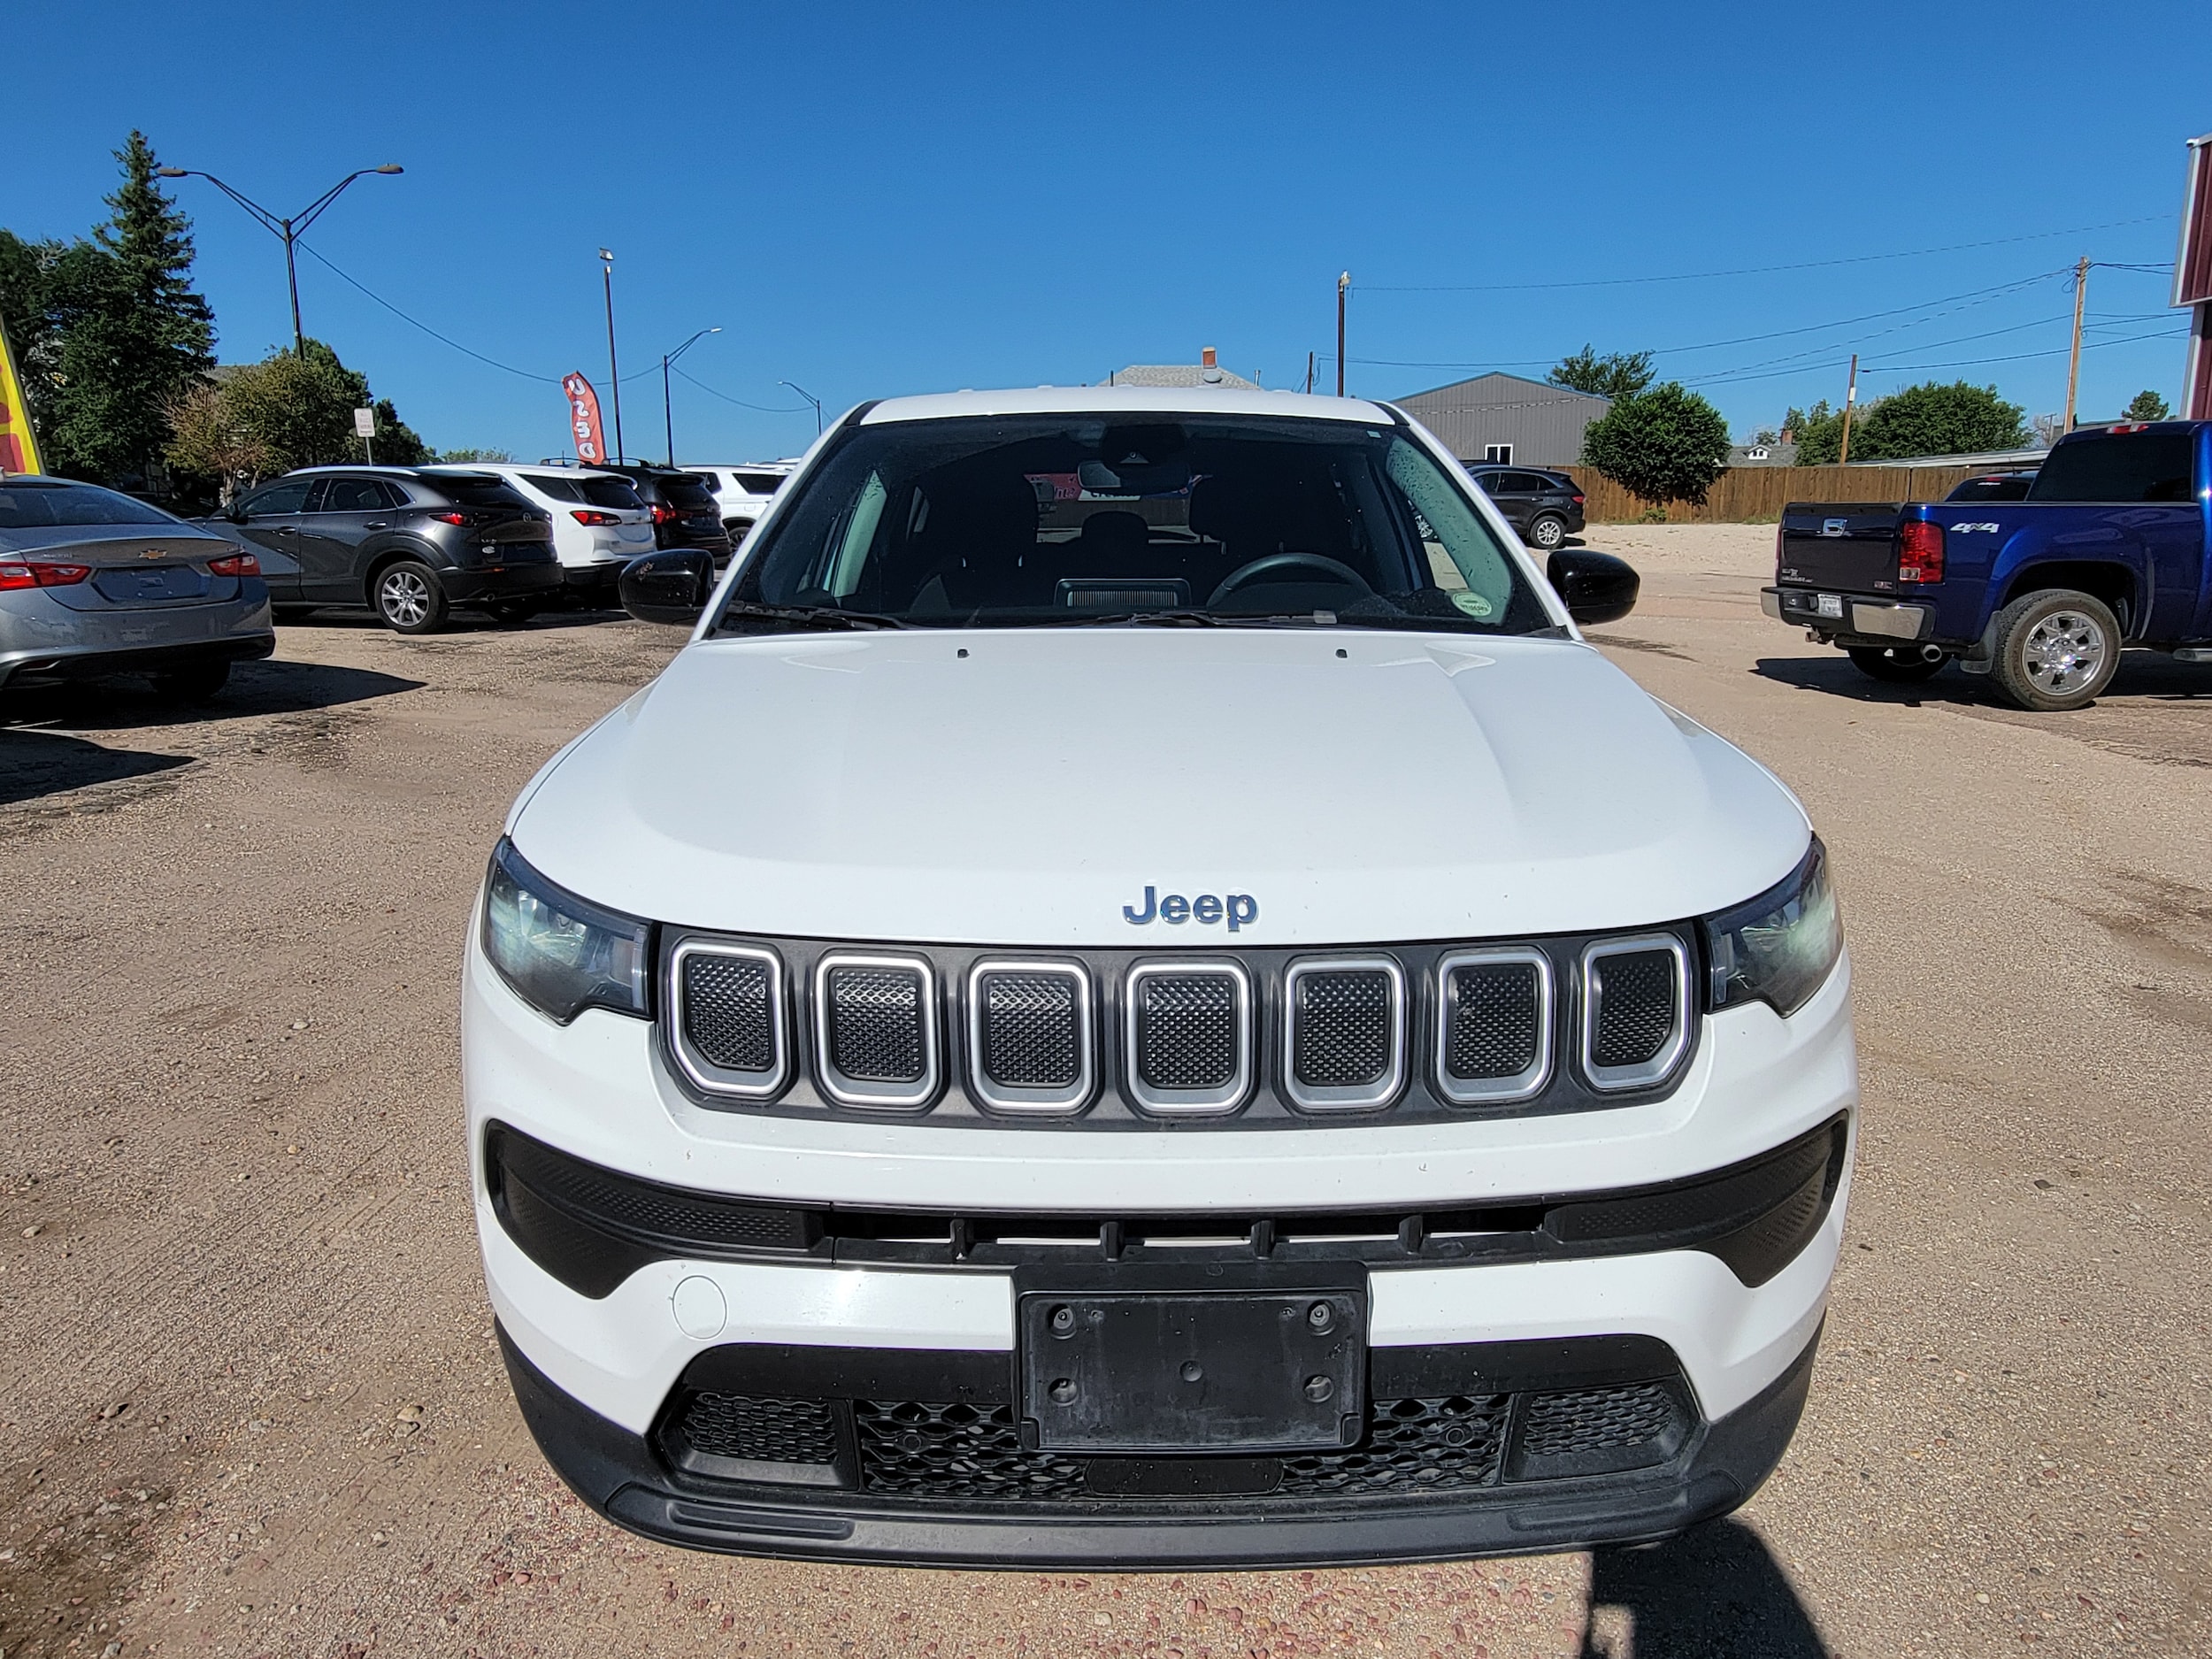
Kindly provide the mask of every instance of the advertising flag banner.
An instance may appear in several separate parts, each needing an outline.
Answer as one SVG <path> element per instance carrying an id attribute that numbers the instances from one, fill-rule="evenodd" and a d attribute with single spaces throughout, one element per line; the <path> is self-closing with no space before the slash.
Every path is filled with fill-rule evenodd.
<path id="1" fill-rule="evenodd" d="M 27 403 L 4 330 L 0 332 L 0 473 L 36 473 L 42 470 Z"/>
<path id="2" fill-rule="evenodd" d="M 588 380 L 580 372 L 568 373 L 561 382 L 569 404 L 571 427 L 575 450 L 580 460 L 595 465 L 608 459 L 598 398 Z"/>
<path id="3" fill-rule="evenodd" d="M 2171 304 L 2193 308 L 2185 383 L 2184 416 L 2193 419 L 2212 419 L 2212 134 L 2188 141 L 2188 172 Z"/>

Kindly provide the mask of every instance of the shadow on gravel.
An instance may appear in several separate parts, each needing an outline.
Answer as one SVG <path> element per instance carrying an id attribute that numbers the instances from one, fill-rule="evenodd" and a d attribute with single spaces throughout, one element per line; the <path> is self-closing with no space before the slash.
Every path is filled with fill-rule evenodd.
<path id="1" fill-rule="evenodd" d="M 127 676 L 16 691 L 0 690 L 0 728 L 58 727 L 83 731 L 195 725 L 249 717 L 296 713 L 330 708 L 420 688 L 426 682 L 373 671 L 340 665 L 286 661 L 280 658 L 237 664 L 225 690 L 206 703 L 186 703 L 158 696 L 144 679 Z"/>
<path id="2" fill-rule="evenodd" d="M 1882 703 L 1913 707 L 1927 704 L 2009 708 L 1982 677 L 1967 675 L 1950 664 L 1928 680 L 1916 684 L 1890 684 L 1873 680 L 1857 670 L 1839 650 L 1829 656 L 1763 657 L 1755 664 L 1753 672 L 1778 683 L 1867 703 Z M 2212 697 L 2212 665 L 2182 664 L 2163 654 L 2144 651 L 2124 653 L 2113 681 L 2097 701 L 2098 706 L 2125 699 L 2184 702 Z"/>
<path id="3" fill-rule="evenodd" d="M 629 620 L 627 613 L 618 608 L 549 609 L 518 621 L 503 621 L 480 612 L 456 608 L 442 628 L 435 634 L 394 637 L 404 643 L 412 639 L 434 640 L 477 634 L 500 634 L 579 627 Z M 365 609 L 353 610 L 334 609 L 302 617 L 286 617 L 280 626 L 287 626 L 385 632 L 385 625 L 375 613 Z"/>
<path id="4" fill-rule="evenodd" d="M 1755 1532 L 1736 1520 L 1720 1520 L 1650 1549 L 1594 1551 L 1589 1595 L 1593 1632 L 1604 1609 L 1624 1613 L 1629 1632 L 1624 1648 L 1586 1632 L 1580 1659 L 1825 1659 L 1830 1651 L 1784 1572 Z"/>
<path id="5" fill-rule="evenodd" d="M 0 730 L 0 806 L 8 806 L 90 785 L 148 776 L 188 764 L 192 757 L 108 748 L 58 733 Z"/>

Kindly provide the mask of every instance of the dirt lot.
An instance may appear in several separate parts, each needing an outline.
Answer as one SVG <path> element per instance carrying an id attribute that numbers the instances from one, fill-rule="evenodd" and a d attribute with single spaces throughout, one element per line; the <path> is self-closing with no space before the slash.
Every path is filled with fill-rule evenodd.
<path id="1" fill-rule="evenodd" d="M 1867 1110 L 1851 1231 L 1808 1419 L 1778 1477 L 1737 1519 L 1653 1552 L 1358 1572 L 1075 1578 L 810 1568 L 681 1555 L 611 1532 L 565 1494 L 528 1442 L 497 1363 L 471 1232 L 457 1085 L 456 964 L 474 887 L 507 803 L 545 756 L 657 669 L 675 639 L 626 621 L 570 619 L 408 641 L 342 621 L 295 629 L 209 713 L 181 718 L 132 688 L 0 701 L 0 1649 L 25 1655 L 717 1653 L 1740 1656 L 2212 1650 L 2207 1077 L 2212 1064 L 2212 671 L 2131 660 L 2102 704 L 2076 717 L 2009 713 L 1955 672 L 1913 690 L 1878 687 L 1757 611 L 1771 530 L 1684 526 L 1593 531 L 1646 570 L 1646 603 L 1599 638 L 1640 681 L 1763 757 L 1800 791 L 1834 850 L 1855 954 Z"/>

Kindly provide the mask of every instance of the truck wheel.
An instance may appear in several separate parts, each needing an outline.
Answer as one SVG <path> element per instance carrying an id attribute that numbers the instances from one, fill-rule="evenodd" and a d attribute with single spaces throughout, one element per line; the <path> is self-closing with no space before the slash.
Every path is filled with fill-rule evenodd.
<path id="1" fill-rule="evenodd" d="M 2056 588 L 2031 593 L 2006 606 L 1995 618 L 1992 674 L 2006 695 L 2019 707 L 2035 711 L 2066 711 L 2085 706 L 2107 687 L 2118 664 L 2122 632 L 2115 614 L 2103 602 L 2086 593 Z"/>
<path id="2" fill-rule="evenodd" d="M 1548 551 L 1555 549 L 1564 542 L 1566 533 L 1563 521 L 1555 516 L 1546 514 L 1538 517 L 1532 524 L 1526 539 L 1528 545 L 1539 550 Z"/>
<path id="3" fill-rule="evenodd" d="M 433 633 L 445 622 L 449 603 L 434 571 L 426 565 L 410 558 L 388 565 L 376 576 L 373 592 L 374 606 L 384 623 L 396 632 L 410 635 Z"/>
<path id="4" fill-rule="evenodd" d="M 1931 678 L 1942 669 L 1948 658 L 1924 659 L 1917 648 L 1896 648 L 1855 646 L 1847 648 L 1847 653 L 1855 668 L 1874 680 L 1892 683 L 1916 683 Z"/>

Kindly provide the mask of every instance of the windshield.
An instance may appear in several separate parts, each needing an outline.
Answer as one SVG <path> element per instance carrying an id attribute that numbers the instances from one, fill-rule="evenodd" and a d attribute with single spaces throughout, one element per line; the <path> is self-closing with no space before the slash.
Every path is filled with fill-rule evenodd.
<path id="1" fill-rule="evenodd" d="M 1461 488 L 1401 429 L 1333 420 L 1168 416 L 989 418 L 864 426 L 847 433 L 781 511 L 767 544 L 748 563 L 718 626 L 738 633 L 792 625 L 1004 626 L 1125 622 L 1331 625 L 1498 633 L 1547 631 L 1555 622 Z"/>

